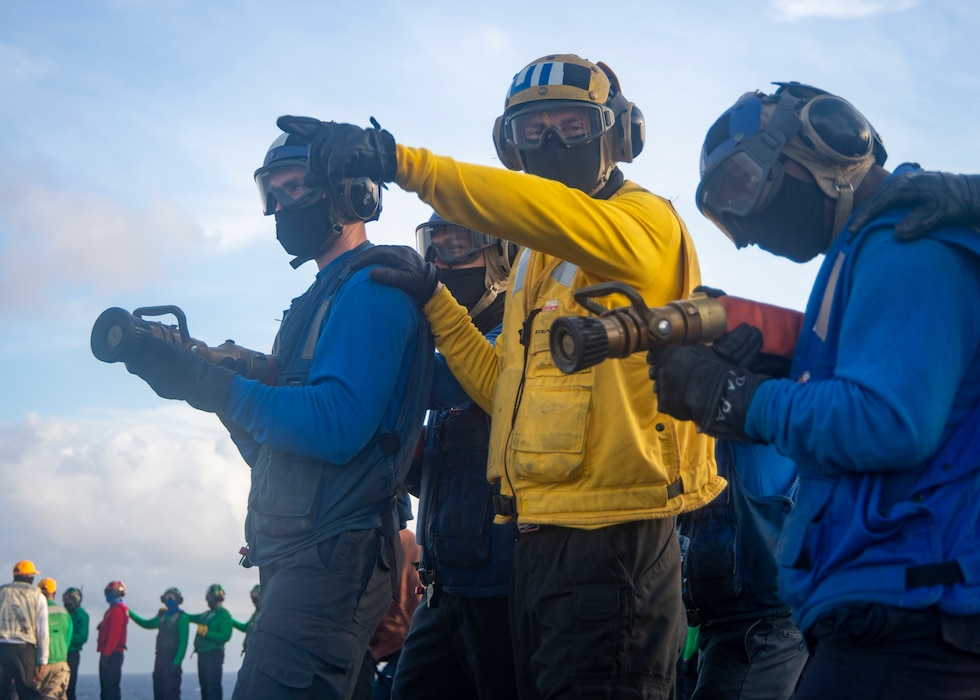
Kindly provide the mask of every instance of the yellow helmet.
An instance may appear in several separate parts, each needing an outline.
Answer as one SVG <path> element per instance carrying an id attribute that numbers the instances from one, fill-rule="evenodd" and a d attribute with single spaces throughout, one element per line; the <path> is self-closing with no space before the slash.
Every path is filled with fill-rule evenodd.
<path id="1" fill-rule="evenodd" d="M 23 560 L 16 563 L 13 568 L 13 576 L 33 576 L 41 573 L 36 568 L 33 562 L 29 560 Z"/>
<path id="2" fill-rule="evenodd" d="M 573 100 L 605 105 L 609 99 L 612 86 L 610 75 L 603 70 L 600 64 L 595 64 L 574 54 L 553 54 L 537 59 L 526 66 L 514 77 L 505 99 L 504 112 L 525 103 L 543 100 Z"/>
<path id="3" fill-rule="evenodd" d="M 38 588 L 45 593 L 53 595 L 57 590 L 57 586 L 56 581 L 52 578 L 43 578 L 38 584 Z"/>
<path id="4" fill-rule="evenodd" d="M 505 98 L 504 112 L 494 123 L 494 141 L 500 161 L 511 170 L 527 170 L 526 153 L 538 150 L 544 145 L 545 136 L 549 131 L 569 149 L 579 148 L 600 139 L 600 156 L 591 195 L 605 184 L 617 162 L 630 162 L 642 151 L 645 134 L 645 125 L 641 111 L 623 97 L 618 78 L 605 63 L 593 63 L 573 54 L 555 54 L 536 59 L 515 75 Z M 527 120 L 541 121 L 542 113 L 561 108 L 575 108 L 583 117 L 574 133 L 563 133 L 560 127 L 528 129 Z"/>

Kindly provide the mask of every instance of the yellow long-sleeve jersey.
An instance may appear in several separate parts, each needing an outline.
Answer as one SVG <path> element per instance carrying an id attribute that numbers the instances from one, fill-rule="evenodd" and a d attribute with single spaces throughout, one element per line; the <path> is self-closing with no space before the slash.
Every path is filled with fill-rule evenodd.
<path id="1" fill-rule="evenodd" d="M 607 200 L 596 199 L 557 182 L 517 172 L 459 162 L 399 144 L 397 184 L 431 205 L 443 218 L 523 246 L 511 273 L 501 333 L 493 347 L 471 323 L 465 309 L 443 288 L 424 307 L 439 349 L 462 386 L 492 417 L 488 479 L 501 481 L 501 493 L 514 497 L 519 522 L 591 529 L 615 523 L 672 516 L 701 506 L 719 494 L 726 482 L 716 474 L 712 439 L 696 432 L 693 423 L 677 421 L 658 412 L 643 355 L 608 361 L 569 376 L 554 367 L 549 348 L 550 325 L 559 316 L 588 314 L 572 297 L 575 289 L 607 280 L 620 280 L 636 288 L 650 307 L 686 297 L 700 281 L 697 255 L 687 230 L 669 202 L 627 181 Z M 610 307 L 625 304 L 625 300 L 608 297 L 598 300 Z"/>

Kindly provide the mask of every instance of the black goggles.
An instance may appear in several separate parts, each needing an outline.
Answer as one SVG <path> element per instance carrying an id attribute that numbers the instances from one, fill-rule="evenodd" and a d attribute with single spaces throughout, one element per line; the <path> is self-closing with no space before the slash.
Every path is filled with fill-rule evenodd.
<path id="1" fill-rule="evenodd" d="M 504 117 L 503 125 L 504 137 L 509 144 L 521 150 L 532 151 L 542 147 L 548 135 L 552 134 L 566 146 L 573 147 L 587 144 L 612 127 L 615 121 L 613 110 L 604 105 L 572 100 L 541 100 Z"/>

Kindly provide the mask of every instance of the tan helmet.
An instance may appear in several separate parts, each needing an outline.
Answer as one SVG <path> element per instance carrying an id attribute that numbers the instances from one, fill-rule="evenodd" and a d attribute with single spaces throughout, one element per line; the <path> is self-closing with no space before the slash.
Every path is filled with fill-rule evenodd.
<path id="1" fill-rule="evenodd" d="M 578 106 L 592 105 L 590 127 L 579 145 L 601 138 L 600 148 L 601 156 L 593 193 L 602 188 L 617 162 L 631 162 L 642 150 L 645 137 L 645 122 L 639 109 L 622 95 L 619 80 L 610 68 L 602 62 L 594 63 L 573 54 L 554 54 L 537 59 L 526 66 L 514 77 L 505 99 L 504 112 L 495 122 L 493 136 L 499 159 L 511 170 L 527 170 L 522 151 L 533 150 L 533 144 L 525 143 L 517 126 L 520 116 L 566 104 Z"/>

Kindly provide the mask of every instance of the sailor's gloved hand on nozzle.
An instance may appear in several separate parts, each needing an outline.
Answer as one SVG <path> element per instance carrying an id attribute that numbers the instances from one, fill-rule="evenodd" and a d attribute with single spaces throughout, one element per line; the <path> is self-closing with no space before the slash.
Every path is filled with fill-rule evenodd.
<path id="1" fill-rule="evenodd" d="M 378 245 L 357 256 L 350 267 L 355 270 L 375 264 L 382 266 L 370 271 L 370 278 L 378 283 L 400 289 L 409 295 L 421 309 L 435 293 L 439 283 L 439 269 L 434 265 L 426 261 L 410 246 L 398 246 Z"/>
<path id="2" fill-rule="evenodd" d="M 770 377 L 758 375 L 725 360 L 709 346 L 693 344 L 657 348 L 648 352 L 649 376 L 655 382 L 654 389 L 660 411 L 680 420 L 691 420 L 705 433 L 713 437 L 747 442 L 745 422 L 749 406 L 758 386 Z"/>
<path id="3" fill-rule="evenodd" d="M 757 356 L 763 345 L 763 337 L 760 330 L 746 323 L 742 323 L 736 328 L 716 339 L 711 347 L 721 360 L 740 367 L 746 367 Z"/>
<path id="4" fill-rule="evenodd" d="M 224 410 L 230 385 L 237 373 L 207 361 L 199 355 L 181 346 L 170 343 L 155 337 L 143 338 L 138 351 L 125 363 L 129 372 L 144 379 L 157 394 L 163 398 L 181 400 L 200 410 L 215 412 Z"/>
<path id="5" fill-rule="evenodd" d="M 310 169 L 315 180 L 321 185 L 330 185 L 345 179 L 365 176 L 376 182 L 390 182 L 394 180 L 397 170 L 395 141 L 392 135 L 377 125 L 367 129 L 351 124 L 320 121 L 312 117 L 280 116 L 276 123 L 283 131 L 295 135 L 311 144 L 309 157 Z"/>
<path id="6" fill-rule="evenodd" d="M 903 240 L 915 240 L 938 228 L 962 225 L 980 227 L 980 175 L 960 175 L 931 171 L 918 171 L 896 175 L 878 187 L 870 197 L 861 204 L 849 228 L 853 232 L 858 232 L 874 219 L 888 210 L 899 208 L 912 208 L 911 212 L 895 226 L 895 236 Z"/>

